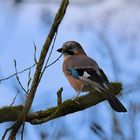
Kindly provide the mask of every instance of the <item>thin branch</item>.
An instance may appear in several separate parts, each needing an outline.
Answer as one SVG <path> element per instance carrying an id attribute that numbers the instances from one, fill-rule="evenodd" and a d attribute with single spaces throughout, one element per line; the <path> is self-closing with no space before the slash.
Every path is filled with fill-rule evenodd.
<path id="1" fill-rule="evenodd" d="M 51 56 L 52 52 L 54 48 L 55 43 L 57 35 L 57 30 L 54 36 L 53 42 L 49 55 L 45 65 L 44 68 L 41 73 L 40 78 L 41 79 L 46 69 Z"/>
<path id="2" fill-rule="evenodd" d="M 15 68 L 16 78 L 22 90 L 27 94 L 29 94 L 27 92 L 20 81 L 20 80 L 17 74 L 17 64 L 15 59 L 14 62 Z"/>
<path id="3" fill-rule="evenodd" d="M 63 88 L 62 87 L 58 90 L 57 95 L 57 104 L 58 106 L 62 104 L 62 96 Z"/>
<path id="4" fill-rule="evenodd" d="M 7 80 L 8 80 L 13 77 L 17 75 L 21 74 L 27 71 L 28 69 L 29 71 L 35 66 L 37 65 L 35 64 L 33 64 L 33 65 L 23 70 L 13 74 L 5 78 L 1 79 L 0 78 L 0 82 Z M 58 58 L 51 63 L 44 67 L 47 68 L 51 66 L 57 62 L 61 57 L 63 54 L 61 54 Z"/>
<path id="5" fill-rule="evenodd" d="M 46 62 L 45 67 L 47 66 L 49 61 L 52 54 L 52 52 L 54 48 L 55 43 L 57 36 L 58 33 L 57 30 L 54 36 L 53 43 L 51 48 L 50 53 Z"/>
<path id="6" fill-rule="evenodd" d="M 1 140 L 4 140 L 9 130 L 10 131 L 12 129 L 12 125 L 11 127 L 7 128 L 4 133 Z"/>
<path id="7" fill-rule="evenodd" d="M 36 50 L 36 46 L 35 42 L 33 42 L 34 46 L 34 61 L 36 65 L 37 63 L 36 51 L 37 49 Z"/>
<path id="8" fill-rule="evenodd" d="M 28 77 L 27 88 L 27 94 L 29 92 L 31 80 L 32 80 L 31 75 L 31 69 L 29 69 Z"/>
<path id="9" fill-rule="evenodd" d="M 5 78 L 1 79 L 0 78 L 0 82 L 7 80 L 8 80 L 13 77 L 17 75 L 21 74 L 27 71 L 32 69 L 33 67 L 37 65 L 38 64 L 33 64 L 32 66 L 28 67 L 23 70 L 13 74 Z M 51 63 L 46 66 L 47 69 L 49 67 L 58 61 L 63 54 L 61 54 L 58 58 Z"/>
<path id="10" fill-rule="evenodd" d="M 10 107 L 14 104 L 17 97 L 19 93 L 19 90 L 13 99 L 12 104 L 11 102 Z"/>
<path id="11" fill-rule="evenodd" d="M 16 95 L 13 99 L 12 103 L 8 106 L 8 108 L 3 111 L 3 115 L 0 116 L 5 117 L 6 117 L 8 112 L 10 111 L 10 107 L 11 109 L 13 105 L 14 104 L 17 97 L 19 93 L 19 90 Z"/>
<path id="12" fill-rule="evenodd" d="M 64 54 L 61 54 L 58 58 L 51 63 L 46 66 L 47 69 L 49 67 L 58 61 L 62 56 Z"/>
<path id="13" fill-rule="evenodd" d="M 32 66 L 25 68 L 25 69 L 11 75 L 5 78 L 0 79 L 0 82 L 7 80 L 15 76 L 25 72 L 26 71 L 31 69 L 35 66 L 37 65 L 35 64 L 32 65 Z"/>
<path id="14" fill-rule="evenodd" d="M 24 133 L 25 123 L 23 123 L 22 127 L 21 136 L 21 140 L 24 140 Z"/>

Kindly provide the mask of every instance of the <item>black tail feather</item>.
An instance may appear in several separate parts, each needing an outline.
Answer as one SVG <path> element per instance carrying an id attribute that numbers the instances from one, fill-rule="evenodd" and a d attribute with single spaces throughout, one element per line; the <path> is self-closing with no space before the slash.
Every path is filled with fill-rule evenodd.
<path id="1" fill-rule="evenodd" d="M 115 111 L 120 112 L 127 112 L 127 110 L 124 106 L 118 99 L 119 98 L 115 97 L 115 95 L 111 93 L 106 93 L 108 92 L 104 93 L 106 92 L 102 93 L 102 96 L 106 99 L 107 99 L 110 105 Z"/>

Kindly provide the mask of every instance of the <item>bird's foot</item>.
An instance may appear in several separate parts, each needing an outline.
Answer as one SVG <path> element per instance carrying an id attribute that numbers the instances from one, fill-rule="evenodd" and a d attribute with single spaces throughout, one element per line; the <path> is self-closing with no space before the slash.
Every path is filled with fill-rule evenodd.
<path id="1" fill-rule="evenodd" d="M 78 93 L 77 95 L 72 97 L 71 100 L 75 100 L 80 94 Z"/>
<path id="2" fill-rule="evenodd" d="M 75 99 L 75 103 L 79 105 L 81 104 L 76 100 Z"/>
<path id="3" fill-rule="evenodd" d="M 79 95 L 78 93 L 77 95 L 72 97 L 71 100 L 75 102 L 79 105 L 81 104 L 76 100 Z"/>

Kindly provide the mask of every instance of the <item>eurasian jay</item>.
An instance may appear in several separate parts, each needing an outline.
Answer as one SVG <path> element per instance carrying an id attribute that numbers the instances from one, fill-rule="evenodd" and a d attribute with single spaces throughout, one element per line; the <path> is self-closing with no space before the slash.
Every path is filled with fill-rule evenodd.
<path id="1" fill-rule="evenodd" d="M 110 92 L 110 89 L 113 89 L 108 79 L 103 71 L 93 59 L 87 56 L 81 45 L 78 42 L 74 41 L 68 41 L 63 44 L 62 48 L 58 49 L 57 51 L 63 54 L 64 58 L 63 66 L 62 68 L 65 75 L 71 85 L 75 90 L 78 94 L 78 95 L 82 92 L 91 92 L 94 90 L 98 91 L 98 93 L 102 95 L 102 97 L 106 99 L 114 110 L 118 112 L 127 112 L 126 108 L 125 108 L 115 95 Z"/>

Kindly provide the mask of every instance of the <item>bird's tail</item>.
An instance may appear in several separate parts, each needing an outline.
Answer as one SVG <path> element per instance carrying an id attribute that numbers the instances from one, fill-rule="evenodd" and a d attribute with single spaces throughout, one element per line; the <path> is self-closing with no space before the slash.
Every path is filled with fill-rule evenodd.
<path id="1" fill-rule="evenodd" d="M 107 82 L 105 87 L 103 87 L 97 83 L 91 80 L 86 78 L 87 77 L 79 77 L 80 80 L 88 83 L 92 86 L 92 88 L 96 90 L 100 93 L 101 93 L 102 96 L 107 100 L 108 100 L 108 101 L 110 105 L 115 111 L 120 112 L 127 112 L 127 110 L 124 106 L 113 93 L 111 93 L 110 89 L 113 90 L 113 86 L 112 88 L 111 85 L 108 83 Z"/>
<path id="2" fill-rule="evenodd" d="M 127 112 L 127 110 L 124 106 L 118 99 L 119 98 L 115 97 L 115 95 L 111 93 L 104 92 L 103 94 L 102 92 L 102 96 L 106 99 L 107 99 L 107 100 L 112 108 L 116 111 L 119 112 Z"/>

